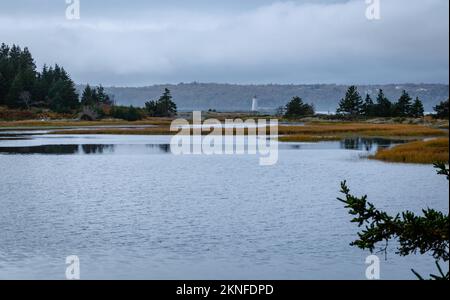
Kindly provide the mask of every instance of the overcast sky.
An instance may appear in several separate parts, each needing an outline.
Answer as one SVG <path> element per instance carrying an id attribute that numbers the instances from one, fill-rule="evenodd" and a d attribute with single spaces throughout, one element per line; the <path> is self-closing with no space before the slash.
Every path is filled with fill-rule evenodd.
<path id="1" fill-rule="evenodd" d="M 66 0 L 0 0 L 0 42 L 30 47 L 38 65 L 59 63 L 67 69 L 77 83 L 85 83 L 122 86 L 140 86 L 158 83 L 199 82 L 248 83 L 336 83 L 340 84 L 361 83 L 449 83 L 449 0 L 381 0 L 381 20 L 371 21 L 366 19 L 366 0 L 292 1 L 258 0 L 173 0 L 158 1 L 140 0 L 81 0 L 81 20 L 66 20 Z"/>

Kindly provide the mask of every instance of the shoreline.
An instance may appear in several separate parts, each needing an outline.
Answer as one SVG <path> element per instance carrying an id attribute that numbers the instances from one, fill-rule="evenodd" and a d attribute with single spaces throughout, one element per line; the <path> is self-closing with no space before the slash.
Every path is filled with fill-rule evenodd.
<path id="1" fill-rule="evenodd" d="M 296 143 L 307 142 L 312 143 L 332 141 L 341 141 L 354 138 L 402 140 L 406 143 L 389 149 L 378 150 L 376 154 L 369 158 L 387 162 L 420 163 L 433 163 L 441 160 L 449 155 L 448 136 L 449 138 L 448 121 L 438 120 L 432 125 L 396 123 L 387 122 L 382 123 L 371 120 L 366 122 L 356 121 L 336 122 L 308 118 L 308 120 L 297 120 L 283 123 L 278 129 L 278 141 L 285 143 Z M 170 124 L 173 119 L 163 118 L 154 118 L 145 120 L 132 122 L 116 120 L 90 121 L 59 120 L 51 121 L 39 121 L 33 120 L 0 122 L 0 136 L 8 137 L 8 131 L 25 132 L 42 131 L 38 134 L 60 135 L 174 135 L 179 133 L 175 131 L 170 131 Z M 202 131 L 202 135 L 217 134 L 224 133 L 224 129 L 216 131 Z M 244 129 L 242 134 L 247 135 L 253 131 Z M 429 143 L 429 139 L 438 140 L 439 143 Z M 270 133 L 270 129 L 266 126 L 266 134 Z M 237 134 L 238 130 L 234 129 L 232 134 Z"/>

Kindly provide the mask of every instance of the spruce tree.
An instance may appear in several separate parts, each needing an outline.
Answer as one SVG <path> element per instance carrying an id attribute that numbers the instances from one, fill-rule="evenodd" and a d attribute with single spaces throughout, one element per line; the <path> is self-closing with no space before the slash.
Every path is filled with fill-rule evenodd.
<path id="1" fill-rule="evenodd" d="M 169 89 L 166 88 L 162 96 L 159 100 L 160 104 L 160 115 L 169 117 L 175 115 L 177 110 L 176 104 L 172 101 L 172 97 Z"/>
<path id="2" fill-rule="evenodd" d="M 33 98 L 36 106 L 43 107 L 48 107 L 48 94 L 51 83 L 52 82 L 48 79 L 49 75 L 48 66 L 44 65 L 41 73 L 38 73 L 35 82 L 33 89 Z"/>
<path id="3" fill-rule="evenodd" d="M 337 112 L 339 114 L 346 114 L 352 116 L 358 116 L 362 114 L 363 110 L 363 101 L 358 91 L 356 86 L 350 86 L 347 91 L 345 97 L 346 98 L 341 99 Z"/>
<path id="4" fill-rule="evenodd" d="M 411 103 L 412 99 L 409 95 L 404 89 L 402 93 L 402 94 L 398 101 L 394 106 L 394 115 L 400 117 L 405 117 L 410 116 L 411 107 Z"/>
<path id="5" fill-rule="evenodd" d="M 14 45 L 10 48 L 3 43 L 0 47 L 0 105 L 7 105 L 14 108 L 31 108 L 31 106 L 44 107 L 49 107 L 61 111 L 69 111 L 77 108 L 79 104 L 74 82 L 70 78 L 67 72 L 61 67 L 55 64 L 54 68 L 50 67 L 44 66 L 41 73 L 37 72 L 34 60 L 28 48 L 21 49 L 18 45 Z"/>
<path id="6" fill-rule="evenodd" d="M 98 103 L 108 105 L 112 105 L 112 102 L 110 97 L 105 91 L 102 85 L 101 84 L 98 88 L 97 86 L 96 93 L 97 99 L 96 99 Z"/>
<path id="7" fill-rule="evenodd" d="M 91 88 L 92 87 L 88 84 L 85 88 L 82 94 L 81 101 L 81 105 L 92 108 L 96 109 L 100 109 L 100 105 L 112 105 L 112 102 L 109 95 L 105 92 L 104 88 L 100 85 L 99 87 Z"/>
<path id="8" fill-rule="evenodd" d="M 377 97 L 376 112 L 376 116 L 381 117 L 388 117 L 392 116 L 393 106 L 392 102 L 385 96 L 383 90 L 380 89 Z"/>
<path id="9" fill-rule="evenodd" d="M 367 194 L 361 197 L 353 195 L 347 185 L 346 181 L 341 183 L 341 191 L 345 196 L 337 199 L 344 203 L 352 218 L 351 222 L 357 224 L 362 230 L 357 233 L 358 238 L 350 244 L 364 250 L 368 250 L 373 253 L 380 243 L 382 248 L 379 252 L 384 252 L 387 256 L 387 249 L 390 241 L 394 239 L 398 255 L 403 256 L 422 254 L 427 254 L 434 258 L 439 274 L 434 275 L 430 275 L 430 279 L 441 280 L 450 280 L 450 272 L 445 273 L 441 268 L 439 263 L 444 262 L 447 266 L 450 258 L 449 251 L 449 216 L 448 212 L 435 210 L 428 208 L 422 210 L 422 215 L 418 215 L 410 211 L 406 211 L 391 215 L 390 213 L 377 209 L 372 203 L 368 202 Z M 435 164 L 438 175 L 444 175 L 449 181 L 449 170 L 447 167 L 448 163 L 441 162 Z M 411 271 L 420 279 L 424 278 L 415 271 Z"/>
<path id="10" fill-rule="evenodd" d="M 5 103 L 8 107 L 13 108 L 19 108 L 20 106 L 19 100 L 19 96 L 24 90 L 24 86 L 23 82 L 24 82 L 22 73 L 18 73 L 14 78 L 8 92 Z"/>
<path id="11" fill-rule="evenodd" d="M 90 106 L 95 102 L 93 89 L 91 88 L 89 84 L 87 84 L 82 94 L 81 101 L 81 105 L 86 106 Z"/>
<path id="12" fill-rule="evenodd" d="M 55 66 L 54 73 L 54 77 L 56 80 L 51 85 L 49 92 L 49 100 L 50 108 L 55 111 L 64 113 L 69 112 L 78 108 L 79 106 L 79 100 L 74 83 L 64 69 L 59 67 L 60 66 Z"/>
<path id="13" fill-rule="evenodd" d="M 21 61 L 21 49 L 19 46 L 15 45 L 13 45 L 10 50 L 9 52 L 9 56 L 10 66 L 12 70 L 13 74 L 15 74 L 15 75 L 19 73 L 19 69 L 21 64 L 20 59 Z"/>
<path id="14" fill-rule="evenodd" d="M 301 98 L 296 96 L 297 97 L 293 97 L 291 101 L 286 105 L 285 112 L 285 117 L 288 118 L 298 118 L 307 116 L 314 115 L 314 108 L 312 105 L 304 103 L 302 99 Z"/>
<path id="15" fill-rule="evenodd" d="M 32 71 L 36 71 L 36 66 L 33 58 L 27 47 L 26 46 L 20 54 L 19 61 L 19 68 L 23 70 L 24 69 L 31 69 Z"/>
<path id="16" fill-rule="evenodd" d="M 443 101 L 435 107 L 434 108 L 434 109 L 436 113 L 436 117 L 442 119 L 449 119 L 449 99 L 445 100 L 447 101 Z"/>
<path id="17" fill-rule="evenodd" d="M 375 114 L 375 105 L 370 95 L 366 93 L 366 97 L 363 106 L 362 112 L 365 116 L 370 117 L 374 116 Z"/>
<path id="18" fill-rule="evenodd" d="M 32 103 L 32 92 L 34 88 L 37 73 L 35 63 L 27 47 L 22 52 L 21 48 L 15 45 L 9 50 L 7 46 L 3 44 L 0 51 L 0 63 L 2 71 L 2 77 L 10 78 L 7 82 L 3 83 L 1 92 L 3 100 L 1 101 L 11 107 L 18 108 L 29 108 Z"/>
<path id="19" fill-rule="evenodd" d="M 0 72 L 0 106 L 5 104 L 5 96 L 7 92 L 6 78 L 3 75 L 1 71 Z"/>
<path id="20" fill-rule="evenodd" d="M 62 69 L 61 67 L 61 76 L 62 80 L 64 83 L 63 95 L 64 99 L 64 105 L 66 109 L 70 110 L 74 110 L 78 109 L 79 105 L 79 96 L 76 90 L 75 84 L 68 74 L 63 67 Z"/>
<path id="21" fill-rule="evenodd" d="M 169 89 L 166 88 L 162 96 L 156 101 L 149 101 L 145 103 L 145 108 L 147 112 L 148 115 L 156 117 L 171 117 L 177 114 L 177 107 L 175 103 L 173 102 L 171 94 Z"/>
<path id="22" fill-rule="evenodd" d="M 9 91 L 9 90 L 11 83 L 12 73 L 12 69 L 10 63 L 9 57 L 10 47 L 3 43 L 0 47 L 0 105 L 2 105 L 6 104 L 6 97 Z"/>
<path id="23" fill-rule="evenodd" d="M 413 103 L 411 107 L 409 115 L 415 118 L 419 118 L 424 116 L 424 107 L 422 101 L 417 97 Z"/>

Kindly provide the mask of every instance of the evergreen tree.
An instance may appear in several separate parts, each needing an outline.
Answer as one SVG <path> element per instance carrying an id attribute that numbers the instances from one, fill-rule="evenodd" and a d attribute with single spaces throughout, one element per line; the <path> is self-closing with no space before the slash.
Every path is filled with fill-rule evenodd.
<path id="1" fill-rule="evenodd" d="M 13 74 L 18 74 L 21 63 L 21 49 L 19 46 L 13 45 L 10 50 L 9 53 L 9 61 L 11 69 Z"/>
<path id="2" fill-rule="evenodd" d="M 0 70 L 0 106 L 5 104 L 5 95 L 7 92 L 7 88 L 6 79 Z"/>
<path id="3" fill-rule="evenodd" d="M 363 101 L 358 91 L 356 86 L 350 86 L 346 93 L 345 98 L 341 99 L 337 112 L 339 114 L 344 114 L 352 116 L 358 116 L 362 114 L 363 110 Z"/>
<path id="4" fill-rule="evenodd" d="M 394 116 L 403 117 L 411 116 L 410 115 L 411 109 L 411 103 L 412 99 L 409 95 L 404 89 L 402 93 L 402 94 L 398 101 L 394 106 Z"/>
<path id="5" fill-rule="evenodd" d="M 423 117 L 424 115 L 424 107 L 422 101 L 417 97 L 413 103 L 411 107 L 409 115 L 412 117 L 417 118 Z"/>
<path id="6" fill-rule="evenodd" d="M 68 112 L 64 104 L 64 100 L 63 96 L 65 87 L 64 81 L 60 80 L 59 80 L 55 82 L 51 85 L 51 86 L 48 97 L 50 109 L 56 112 Z"/>
<path id="7" fill-rule="evenodd" d="M 162 96 L 159 100 L 159 101 L 161 105 L 160 107 L 161 111 L 159 113 L 160 115 L 169 117 L 175 115 L 176 115 L 177 109 L 176 104 L 172 101 L 172 97 L 169 89 L 166 88 Z"/>
<path id="8" fill-rule="evenodd" d="M 121 119 L 129 121 L 136 121 L 142 119 L 143 115 L 143 111 L 139 109 L 132 106 L 127 107 L 125 106 L 113 106 L 111 109 L 111 116 L 118 119 Z"/>
<path id="9" fill-rule="evenodd" d="M 57 112 L 69 112 L 78 108 L 79 106 L 79 96 L 76 91 L 75 84 L 63 68 L 59 68 L 59 66 L 55 66 L 54 74 L 56 81 L 53 82 L 49 90 L 49 103 L 51 109 Z"/>
<path id="10" fill-rule="evenodd" d="M 96 99 L 98 103 L 108 105 L 112 105 L 112 101 L 109 95 L 107 94 L 106 93 L 102 85 L 101 84 L 98 88 L 97 86 L 96 93 L 97 99 Z"/>
<path id="11" fill-rule="evenodd" d="M 82 94 L 81 101 L 81 105 L 86 106 L 90 106 L 94 104 L 95 103 L 95 99 L 94 90 L 90 87 L 89 83 L 85 88 Z"/>
<path id="12" fill-rule="evenodd" d="M 0 105 L 2 105 L 6 104 L 6 97 L 9 91 L 9 90 L 11 83 L 12 74 L 12 70 L 10 62 L 9 57 L 10 48 L 6 45 L 3 42 L 0 48 Z"/>
<path id="13" fill-rule="evenodd" d="M 112 101 L 109 95 L 105 92 L 104 88 L 100 85 L 99 87 L 91 88 L 92 87 L 88 84 L 85 88 L 82 95 L 81 102 L 82 106 L 97 107 L 101 105 L 101 104 L 108 105 L 112 105 Z"/>
<path id="14" fill-rule="evenodd" d="M 300 97 L 296 96 L 297 97 L 293 97 L 291 101 L 286 105 L 285 112 L 285 117 L 288 118 L 296 118 L 314 115 L 314 108 L 312 105 L 304 103 L 302 99 Z"/>
<path id="15" fill-rule="evenodd" d="M 436 111 L 436 117 L 442 119 L 449 119 L 449 99 L 445 100 L 447 101 L 443 101 L 435 107 L 434 106 L 434 110 Z"/>
<path id="16" fill-rule="evenodd" d="M 22 51 L 19 46 L 13 45 L 10 50 L 6 45 L 2 44 L 0 51 L 0 70 L 1 76 L 7 80 L 1 84 L 0 90 L 1 102 L 11 107 L 24 108 L 29 108 L 32 103 L 32 99 L 31 95 L 36 81 L 36 66 L 29 50 L 26 48 Z"/>
<path id="17" fill-rule="evenodd" d="M 17 103 L 19 107 L 30 109 L 30 106 L 34 105 L 34 99 L 32 98 L 32 94 L 34 90 L 35 84 L 37 78 L 35 69 L 34 69 L 33 65 L 30 65 L 21 67 L 19 74 L 20 74 L 22 82 L 22 89 L 19 94 L 18 103 Z M 25 100 L 21 95 L 23 96 L 25 94 L 29 95 L 28 100 Z"/>
<path id="18" fill-rule="evenodd" d="M 26 46 L 20 54 L 19 61 L 19 69 L 25 70 L 23 69 L 29 69 L 35 72 L 36 70 L 36 66 L 33 58 L 27 47 Z"/>
<path id="19" fill-rule="evenodd" d="M 13 81 L 9 89 L 6 99 L 6 104 L 11 107 L 18 108 L 25 108 L 26 106 L 28 109 L 31 104 L 31 99 L 28 99 L 26 104 L 23 102 L 20 96 L 26 93 L 31 95 L 33 88 L 35 77 L 35 73 L 28 69 L 26 70 L 20 70 L 18 74 L 15 76 Z"/>
<path id="20" fill-rule="evenodd" d="M 362 114 L 366 115 L 364 116 L 370 117 L 375 116 L 376 107 L 370 95 L 366 93 L 366 97 L 363 105 Z"/>
<path id="21" fill-rule="evenodd" d="M 10 48 L 3 43 L 0 47 L 0 105 L 4 104 L 14 108 L 25 108 L 29 109 L 33 106 L 46 107 L 60 111 L 69 111 L 77 108 L 79 104 L 74 82 L 70 78 L 66 71 L 58 65 L 48 68 L 45 65 L 41 73 L 37 72 L 34 60 L 28 48 L 21 49 L 19 46 L 14 45 Z"/>
<path id="22" fill-rule="evenodd" d="M 145 103 L 145 109 L 148 115 L 151 116 L 156 116 L 157 106 L 157 101 L 151 100 Z"/>
<path id="23" fill-rule="evenodd" d="M 45 64 L 44 66 L 41 73 L 38 73 L 35 82 L 33 89 L 33 98 L 36 106 L 43 107 L 48 107 L 49 104 L 48 97 L 49 90 L 52 82 L 50 78 L 49 70 Z"/>
<path id="24" fill-rule="evenodd" d="M 429 254 L 434 258 L 439 274 L 435 275 L 430 275 L 431 279 L 442 280 L 449 280 L 450 276 L 449 271 L 445 274 L 439 265 L 439 261 L 443 261 L 448 267 L 449 257 L 449 217 L 448 212 L 441 212 L 428 208 L 423 210 L 423 215 L 419 216 L 412 212 L 408 211 L 403 212 L 392 215 L 387 212 L 379 210 L 371 203 L 367 201 L 367 195 L 361 197 L 357 197 L 351 194 L 346 182 L 341 182 L 341 191 L 345 197 L 337 199 L 344 203 L 349 212 L 352 216 L 352 222 L 363 228 L 358 234 L 358 239 L 351 243 L 351 246 L 355 246 L 361 249 L 374 252 L 378 244 L 382 244 L 382 249 L 386 254 L 389 241 L 396 240 L 397 253 L 402 256 L 421 254 Z M 449 181 L 449 170 L 444 162 L 435 164 L 439 175 L 445 175 Z M 423 279 L 423 277 L 413 270 L 412 271 L 419 279 Z"/>
<path id="25" fill-rule="evenodd" d="M 149 101 L 145 103 L 145 108 L 148 114 L 148 115 L 156 117 L 171 117 L 177 114 L 177 108 L 176 104 L 172 101 L 172 97 L 170 93 L 170 90 L 166 88 L 162 96 L 156 101 Z"/>
<path id="26" fill-rule="evenodd" d="M 63 96 L 65 97 L 64 102 L 65 107 L 70 110 L 74 110 L 79 108 L 79 96 L 76 90 L 75 84 L 68 74 L 63 67 L 61 70 L 61 76 L 64 83 L 64 90 Z"/>
<path id="27" fill-rule="evenodd" d="M 132 106 L 130 106 L 125 116 L 125 120 L 132 121 L 136 121 L 140 119 L 141 119 L 141 117 L 139 113 L 138 109 Z"/>
<path id="28" fill-rule="evenodd" d="M 385 96 L 383 90 L 380 89 L 377 97 L 376 112 L 376 116 L 383 117 L 388 117 L 392 116 L 393 106 L 392 102 Z"/>

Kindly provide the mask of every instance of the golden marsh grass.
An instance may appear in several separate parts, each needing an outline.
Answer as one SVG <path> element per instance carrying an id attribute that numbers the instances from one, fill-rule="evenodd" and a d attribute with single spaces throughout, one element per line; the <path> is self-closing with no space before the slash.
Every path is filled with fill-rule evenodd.
<path id="1" fill-rule="evenodd" d="M 446 131 L 425 126 L 420 125 L 398 124 L 381 124 L 359 123 L 311 123 L 304 126 L 279 126 L 279 135 L 303 135 L 326 136 L 334 136 L 338 135 L 343 137 L 352 135 L 376 137 L 415 137 L 420 136 L 424 137 L 429 136 L 444 136 L 449 134 Z"/>
<path id="2" fill-rule="evenodd" d="M 369 158 L 390 162 L 409 163 L 429 164 L 437 162 L 448 162 L 449 158 L 449 138 L 440 138 L 426 141 L 418 141 L 396 146 L 392 148 L 379 150 L 376 154 Z"/>
<path id="3" fill-rule="evenodd" d="M 41 121 L 37 120 L 17 121 L 6 121 L 0 122 L 0 130 L 2 127 L 7 128 L 39 128 L 46 127 L 50 128 L 65 127 L 72 127 L 105 126 L 127 126 L 131 125 L 133 126 L 156 125 L 161 126 L 166 125 L 170 125 L 173 119 L 167 118 L 146 118 L 148 119 L 137 121 L 131 122 L 120 120 L 113 120 L 91 121 L 59 120 L 55 121 L 49 120 Z"/>
<path id="4" fill-rule="evenodd" d="M 342 139 L 342 137 L 336 136 L 328 136 L 302 135 L 286 135 L 279 137 L 278 141 L 285 142 L 311 142 L 330 141 L 338 141 Z"/>

